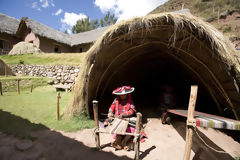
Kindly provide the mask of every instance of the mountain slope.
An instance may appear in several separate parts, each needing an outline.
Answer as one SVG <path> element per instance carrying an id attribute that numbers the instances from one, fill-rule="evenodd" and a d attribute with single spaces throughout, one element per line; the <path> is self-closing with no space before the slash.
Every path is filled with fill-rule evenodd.
<path id="1" fill-rule="evenodd" d="M 169 1 L 158 7 L 151 12 L 149 13 L 152 14 L 152 13 L 169 12 L 179 10 L 182 8 L 188 8 L 193 15 L 199 17 L 215 26 L 218 30 L 222 31 L 224 35 L 230 39 L 232 41 L 236 48 L 240 50 L 240 0 L 169 0 Z"/>

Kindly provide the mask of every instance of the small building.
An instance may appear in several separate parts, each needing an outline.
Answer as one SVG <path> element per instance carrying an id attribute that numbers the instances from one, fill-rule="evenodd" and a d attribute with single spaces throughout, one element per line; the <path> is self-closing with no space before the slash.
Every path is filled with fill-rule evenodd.
<path id="1" fill-rule="evenodd" d="M 16 37 L 16 32 L 18 28 L 20 21 L 16 19 L 0 13 L 0 55 L 4 54 L 8 54 L 8 52 L 12 49 L 13 45 L 21 41 L 20 40 L 20 39 Z"/>
<path id="2" fill-rule="evenodd" d="M 0 54 L 7 54 L 12 49 L 13 45 L 21 41 L 32 43 L 40 49 L 41 51 L 51 53 L 55 52 L 56 53 L 73 53 L 86 52 L 90 47 L 98 38 L 108 27 L 104 27 L 89 31 L 76 34 L 67 34 L 42 24 L 27 17 L 23 17 L 20 21 L 12 17 L 2 14 L 0 14 Z"/>

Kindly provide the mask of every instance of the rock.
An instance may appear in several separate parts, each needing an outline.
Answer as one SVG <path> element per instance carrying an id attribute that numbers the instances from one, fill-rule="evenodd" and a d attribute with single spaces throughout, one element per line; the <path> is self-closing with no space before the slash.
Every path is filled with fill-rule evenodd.
<path id="1" fill-rule="evenodd" d="M 54 83 L 54 80 L 48 80 L 48 82 L 47 83 L 51 85 L 55 84 Z"/>
<path id="2" fill-rule="evenodd" d="M 74 68 L 74 72 L 77 73 L 80 71 L 80 70 L 76 68 L 75 70 Z"/>
<path id="3" fill-rule="evenodd" d="M 62 71 L 62 69 L 58 69 L 58 73 L 61 73 Z"/>
<path id="4" fill-rule="evenodd" d="M 31 140 L 22 140 L 18 141 L 15 145 L 17 150 L 22 151 L 24 151 L 30 148 L 33 144 Z"/>
<path id="5" fill-rule="evenodd" d="M 61 77 L 58 77 L 55 79 L 60 80 L 61 80 Z"/>
<path id="6" fill-rule="evenodd" d="M 47 77 L 52 77 L 53 75 L 53 73 L 52 72 L 48 72 L 47 75 Z"/>

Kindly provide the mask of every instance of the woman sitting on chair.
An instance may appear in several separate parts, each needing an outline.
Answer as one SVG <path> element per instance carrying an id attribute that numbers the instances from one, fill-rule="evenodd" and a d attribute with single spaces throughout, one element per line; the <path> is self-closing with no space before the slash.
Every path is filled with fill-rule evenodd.
<path id="1" fill-rule="evenodd" d="M 134 88 L 129 86 L 123 86 L 114 90 L 112 93 L 113 94 L 117 95 L 117 98 L 115 98 L 112 104 L 109 109 L 108 116 L 109 117 L 116 117 L 121 119 L 124 118 L 129 118 L 135 115 L 136 112 L 135 107 L 133 103 L 132 98 L 130 93 L 134 91 Z M 124 135 L 126 136 L 120 135 L 116 135 L 115 141 L 113 142 L 112 146 L 117 149 L 119 150 L 123 148 L 125 150 L 129 150 L 127 143 L 131 136 L 129 135 Z M 126 132 L 130 133 L 134 133 L 136 128 L 128 126 Z"/>

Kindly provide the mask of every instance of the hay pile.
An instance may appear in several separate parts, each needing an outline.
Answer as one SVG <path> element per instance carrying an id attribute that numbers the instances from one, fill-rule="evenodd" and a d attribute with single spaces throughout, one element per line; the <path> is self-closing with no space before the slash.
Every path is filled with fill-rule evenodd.
<path id="1" fill-rule="evenodd" d="M 219 31 L 209 24 L 191 15 L 186 15 L 174 13 L 159 13 L 161 14 L 148 15 L 144 17 L 135 18 L 127 21 L 123 21 L 110 27 L 95 43 L 88 51 L 80 73 L 73 90 L 73 97 L 66 109 L 64 113 L 72 115 L 81 113 L 82 109 L 86 109 L 87 114 L 91 114 L 92 100 L 96 99 L 103 102 L 113 88 L 116 83 L 120 84 L 123 79 L 127 80 L 124 67 L 133 67 L 134 61 L 137 57 L 142 57 L 141 62 L 137 66 L 141 67 L 143 63 L 146 66 L 151 65 L 151 61 L 143 61 L 150 56 L 155 56 L 154 58 L 159 60 L 164 56 L 175 60 L 191 72 L 208 91 L 218 107 L 219 112 L 223 112 L 223 107 L 227 107 L 233 112 L 236 119 L 240 119 L 240 96 L 239 92 L 240 82 L 240 66 L 235 57 L 236 53 L 231 44 Z M 151 79 L 146 79 L 141 76 L 133 78 L 133 86 L 137 85 L 141 86 L 137 80 L 144 79 L 150 83 Z M 119 65 L 122 67 L 121 73 Z M 136 73 L 138 71 L 136 67 Z"/>
<path id="2" fill-rule="evenodd" d="M 13 55 L 26 54 L 37 54 L 42 52 L 38 47 L 31 43 L 25 42 L 20 42 L 18 43 L 17 43 L 9 53 L 9 55 Z"/>
<path id="3" fill-rule="evenodd" d="M 0 75 L 10 75 L 15 76 L 15 75 L 9 66 L 1 59 L 0 60 Z"/>

